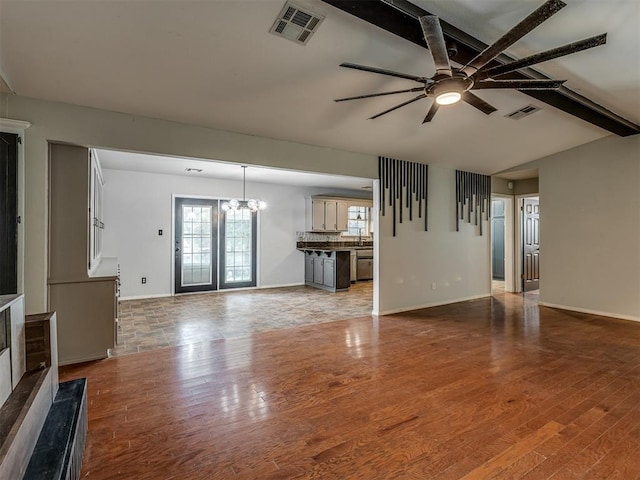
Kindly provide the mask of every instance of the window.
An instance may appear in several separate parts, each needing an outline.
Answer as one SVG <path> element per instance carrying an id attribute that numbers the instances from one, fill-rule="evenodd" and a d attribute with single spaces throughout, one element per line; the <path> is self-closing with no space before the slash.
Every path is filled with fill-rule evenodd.
<path id="1" fill-rule="evenodd" d="M 362 206 L 348 206 L 348 230 L 344 235 L 353 236 L 358 236 L 360 235 L 365 236 L 369 235 L 369 208 Z"/>
<path id="2" fill-rule="evenodd" d="M 257 213 L 246 209 L 226 211 L 222 216 L 221 235 L 221 271 L 220 288 L 227 288 L 256 286 L 256 254 L 257 236 L 256 232 L 257 220 Z"/>

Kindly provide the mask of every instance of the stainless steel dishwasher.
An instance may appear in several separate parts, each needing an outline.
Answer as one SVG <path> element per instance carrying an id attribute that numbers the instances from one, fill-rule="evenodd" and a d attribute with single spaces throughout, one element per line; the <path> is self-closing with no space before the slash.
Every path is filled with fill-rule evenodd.
<path id="1" fill-rule="evenodd" d="M 373 249 L 360 249 L 356 250 L 357 264 L 357 280 L 369 280 L 373 279 Z"/>

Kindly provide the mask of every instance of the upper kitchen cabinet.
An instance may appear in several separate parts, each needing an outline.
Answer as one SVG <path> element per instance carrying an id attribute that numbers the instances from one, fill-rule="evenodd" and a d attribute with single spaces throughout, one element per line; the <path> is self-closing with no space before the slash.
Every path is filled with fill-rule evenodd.
<path id="1" fill-rule="evenodd" d="M 348 205 L 347 201 L 338 199 L 313 197 L 307 200 L 307 230 L 315 232 L 340 232 L 348 230 Z"/>

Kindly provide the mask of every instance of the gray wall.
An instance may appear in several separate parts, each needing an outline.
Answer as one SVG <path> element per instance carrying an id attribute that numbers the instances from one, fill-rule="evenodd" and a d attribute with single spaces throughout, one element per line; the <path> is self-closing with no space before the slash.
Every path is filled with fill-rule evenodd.
<path id="1" fill-rule="evenodd" d="M 612 136 L 539 160 L 541 219 L 541 282 L 540 303 L 632 319 L 640 320 L 640 136 L 622 138 Z"/>

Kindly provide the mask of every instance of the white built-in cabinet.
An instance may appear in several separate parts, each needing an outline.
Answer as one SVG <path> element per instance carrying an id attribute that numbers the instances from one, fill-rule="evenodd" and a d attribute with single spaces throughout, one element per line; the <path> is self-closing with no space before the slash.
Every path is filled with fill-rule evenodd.
<path id="1" fill-rule="evenodd" d="M 348 202 L 339 200 L 327 198 L 312 197 L 307 204 L 308 230 L 315 232 L 339 232 L 348 230 Z"/>

